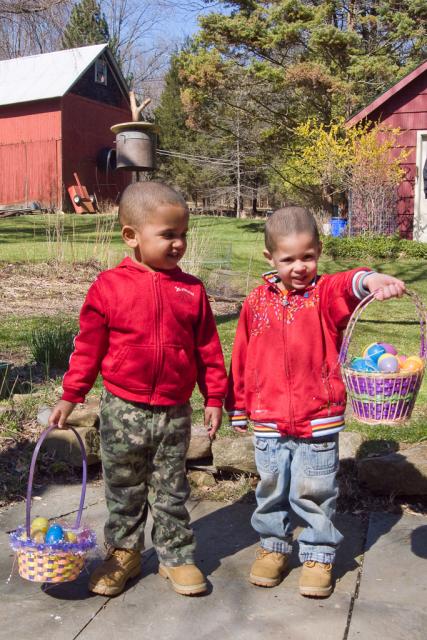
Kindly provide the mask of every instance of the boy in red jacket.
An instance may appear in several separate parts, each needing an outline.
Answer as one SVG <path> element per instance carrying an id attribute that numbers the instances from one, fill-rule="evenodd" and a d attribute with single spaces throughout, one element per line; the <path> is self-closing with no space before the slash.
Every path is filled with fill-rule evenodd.
<path id="1" fill-rule="evenodd" d="M 141 551 L 144 547 L 144 530 L 148 509 L 148 491 L 151 490 L 150 505 L 154 523 L 152 537 L 160 562 L 159 573 L 170 581 L 176 592 L 186 595 L 203 593 L 207 587 L 204 576 L 194 564 L 195 542 L 185 504 L 189 494 L 185 463 L 191 428 L 191 407 L 188 401 L 197 382 L 205 400 L 205 423 L 212 439 L 220 425 L 226 386 L 226 373 L 217 330 L 203 284 L 196 278 L 182 272 L 177 265 L 185 253 L 189 214 L 183 197 L 166 185 L 154 181 L 131 184 L 123 193 L 119 207 L 122 239 L 134 252 L 133 258 L 127 257 L 115 268 L 101 273 L 89 290 L 80 315 L 80 329 L 63 383 L 63 395 L 52 411 L 49 422 L 63 428 L 76 403 L 82 403 L 100 371 L 104 385 L 100 413 L 101 452 L 109 517 L 105 526 L 105 537 L 108 549 L 106 558 L 90 577 L 89 588 L 95 593 L 110 596 L 121 593 L 127 581 L 141 572 Z"/>
<path id="2" fill-rule="evenodd" d="M 268 220 L 265 229 L 265 256 L 274 270 L 264 276 L 266 283 L 251 291 L 242 308 L 233 349 L 226 407 L 236 430 L 245 432 L 248 417 L 254 422 L 255 456 L 260 479 L 256 492 L 257 504 L 251 523 L 260 536 L 260 547 L 250 573 L 250 582 L 268 588 L 279 584 L 285 571 L 292 544 L 292 527 L 289 517 L 292 512 L 305 521 L 306 527 L 299 537 L 299 556 L 303 566 L 300 581 L 300 593 L 305 596 L 327 597 L 332 591 L 331 571 L 342 536 L 333 525 L 337 493 L 336 473 L 338 466 L 338 432 L 344 428 L 345 390 L 339 371 L 338 358 L 342 332 L 358 302 L 372 291 L 379 300 L 403 295 L 405 287 L 403 281 L 362 268 L 332 275 L 317 275 L 317 265 L 322 249 L 315 220 L 307 210 L 297 206 L 277 210 Z"/>

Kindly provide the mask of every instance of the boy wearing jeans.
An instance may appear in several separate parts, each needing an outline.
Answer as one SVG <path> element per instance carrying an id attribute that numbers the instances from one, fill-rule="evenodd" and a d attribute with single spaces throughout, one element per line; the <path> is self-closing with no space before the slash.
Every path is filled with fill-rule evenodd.
<path id="1" fill-rule="evenodd" d="M 63 428 L 75 404 L 83 401 L 100 371 L 104 385 L 100 414 L 101 452 L 109 516 L 105 528 L 105 538 L 108 549 L 105 560 L 90 577 L 89 588 L 95 593 L 109 596 L 121 593 L 127 581 L 141 572 L 141 551 L 144 547 L 144 529 L 149 505 L 153 516 L 152 540 L 160 560 L 159 574 L 170 580 L 175 591 L 184 595 L 202 594 L 207 588 L 204 576 L 194 564 L 195 542 L 185 504 L 189 494 L 185 463 L 191 428 L 191 408 L 189 402 L 196 381 L 205 399 L 205 423 L 212 438 L 220 425 L 223 399 L 226 389 L 226 375 L 221 348 L 212 312 L 202 283 L 196 278 L 181 271 L 177 264 L 185 253 L 189 214 L 185 201 L 177 192 L 162 183 L 142 182 L 130 185 L 124 192 L 119 205 L 119 216 L 123 241 L 133 250 L 133 258 L 127 257 L 115 268 L 101 273 L 89 290 L 80 314 L 80 329 L 63 383 L 63 395 L 52 411 L 49 422 Z M 148 490 L 154 495 L 148 504 Z"/>
<path id="2" fill-rule="evenodd" d="M 344 427 L 345 390 L 340 374 L 338 360 L 342 332 L 359 300 L 373 291 L 379 300 L 404 295 L 404 283 L 392 277 L 360 269 L 329 275 L 317 275 L 317 267 L 322 247 L 314 217 L 302 207 L 289 207 L 277 211 L 267 220 L 265 231 L 265 256 L 274 270 L 264 276 L 265 283 L 251 292 L 242 308 L 233 349 L 226 407 L 236 430 L 245 432 L 248 417 L 254 422 L 255 456 L 260 479 L 256 492 L 257 505 L 251 523 L 260 536 L 260 547 L 248 578 L 255 585 L 269 587 L 279 584 L 286 569 L 292 544 L 291 511 L 307 523 L 299 538 L 299 557 L 303 564 L 299 588 L 303 596 L 328 597 L 332 591 L 332 568 L 342 536 L 333 523 L 337 496 L 338 434 Z"/>

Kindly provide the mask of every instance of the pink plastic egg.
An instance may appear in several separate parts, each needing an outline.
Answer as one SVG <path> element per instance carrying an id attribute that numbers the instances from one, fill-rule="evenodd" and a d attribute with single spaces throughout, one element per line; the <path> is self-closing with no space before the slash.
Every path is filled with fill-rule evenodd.
<path id="1" fill-rule="evenodd" d="M 378 343 L 385 349 L 386 353 L 389 353 L 393 355 L 397 355 L 397 350 L 392 344 L 383 342 Z"/>

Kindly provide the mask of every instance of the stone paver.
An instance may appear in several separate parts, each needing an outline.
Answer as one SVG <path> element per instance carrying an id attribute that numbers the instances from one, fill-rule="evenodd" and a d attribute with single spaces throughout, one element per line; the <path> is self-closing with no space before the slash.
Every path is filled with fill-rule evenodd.
<path id="1" fill-rule="evenodd" d="M 409 637 L 413 640 L 424 640 L 427 636 L 427 573 L 426 569 L 427 547 L 427 517 L 395 514 L 372 514 L 368 531 L 360 591 L 353 610 L 349 631 L 348 640 L 367 638 L 371 640 L 398 640 Z"/>
<path id="2" fill-rule="evenodd" d="M 77 581 L 44 589 L 39 585 L 22 580 L 15 569 L 9 581 L 13 559 L 5 532 L 24 522 L 24 504 L 17 505 L 0 513 L 1 530 L 0 541 L 0 640 L 10 640 L 12 629 L 15 639 L 49 637 L 60 640 L 103 640 L 106 635 L 113 640 L 134 637 L 154 637 L 158 640 L 193 638 L 200 640 L 266 640 L 306 640 L 314 638 L 333 640 L 353 640 L 360 638 L 396 640 L 410 635 L 414 640 L 424 639 L 427 620 L 425 609 L 427 578 L 424 566 L 427 555 L 427 518 L 384 514 L 372 514 L 367 537 L 362 518 L 354 515 L 340 514 L 337 524 L 346 537 L 335 568 L 337 583 L 333 594 L 328 600 L 302 599 L 297 590 L 300 569 L 296 552 L 292 555 L 290 572 L 279 587 L 272 589 L 256 588 L 246 579 L 258 543 L 249 521 L 254 505 L 243 502 L 228 504 L 204 501 L 188 503 L 198 541 L 198 563 L 208 576 L 209 592 L 205 597 L 189 598 L 173 593 L 169 583 L 157 575 L 157 560 L 148 534 L 143 559 L 143 578 L 131 582 L 123 595 L 110 599 L 89 594 L 87 590 L 87 573 L 83 573 Z M 78 503 L 79 489 L 78 485 L 70 487 L 50 487 L 34 505 L 34 512 L 52 517 L 67 513 Z M 102 486 L 89 486 L 85 521 L 96 529 L 100 542 L 106 510 Z M 98 561 L 101 554 L 100 548 L 96 557 L 91 559 L 88 570 Z M 361 577 L 358 597 L 354 597 Z"/>

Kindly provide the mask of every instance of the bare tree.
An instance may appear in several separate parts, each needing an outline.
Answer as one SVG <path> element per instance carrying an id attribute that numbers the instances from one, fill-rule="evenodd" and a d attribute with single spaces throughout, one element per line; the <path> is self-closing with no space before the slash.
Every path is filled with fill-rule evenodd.
<path id="1" fill-rule="evenodd" d="M 59 43 L 63 28 L 68 18 L 71 0 L 0 0 L 0 58 L 5 59 L 46 52 L 59 48 Z"/>
<path id="2" fill-rule="evenodd" d="M 40 13 L 48 10 L 57 5 L 64 4 L 68 0 L 0 0 L 0 14 L 9 15 L 18 15 Z"/>

